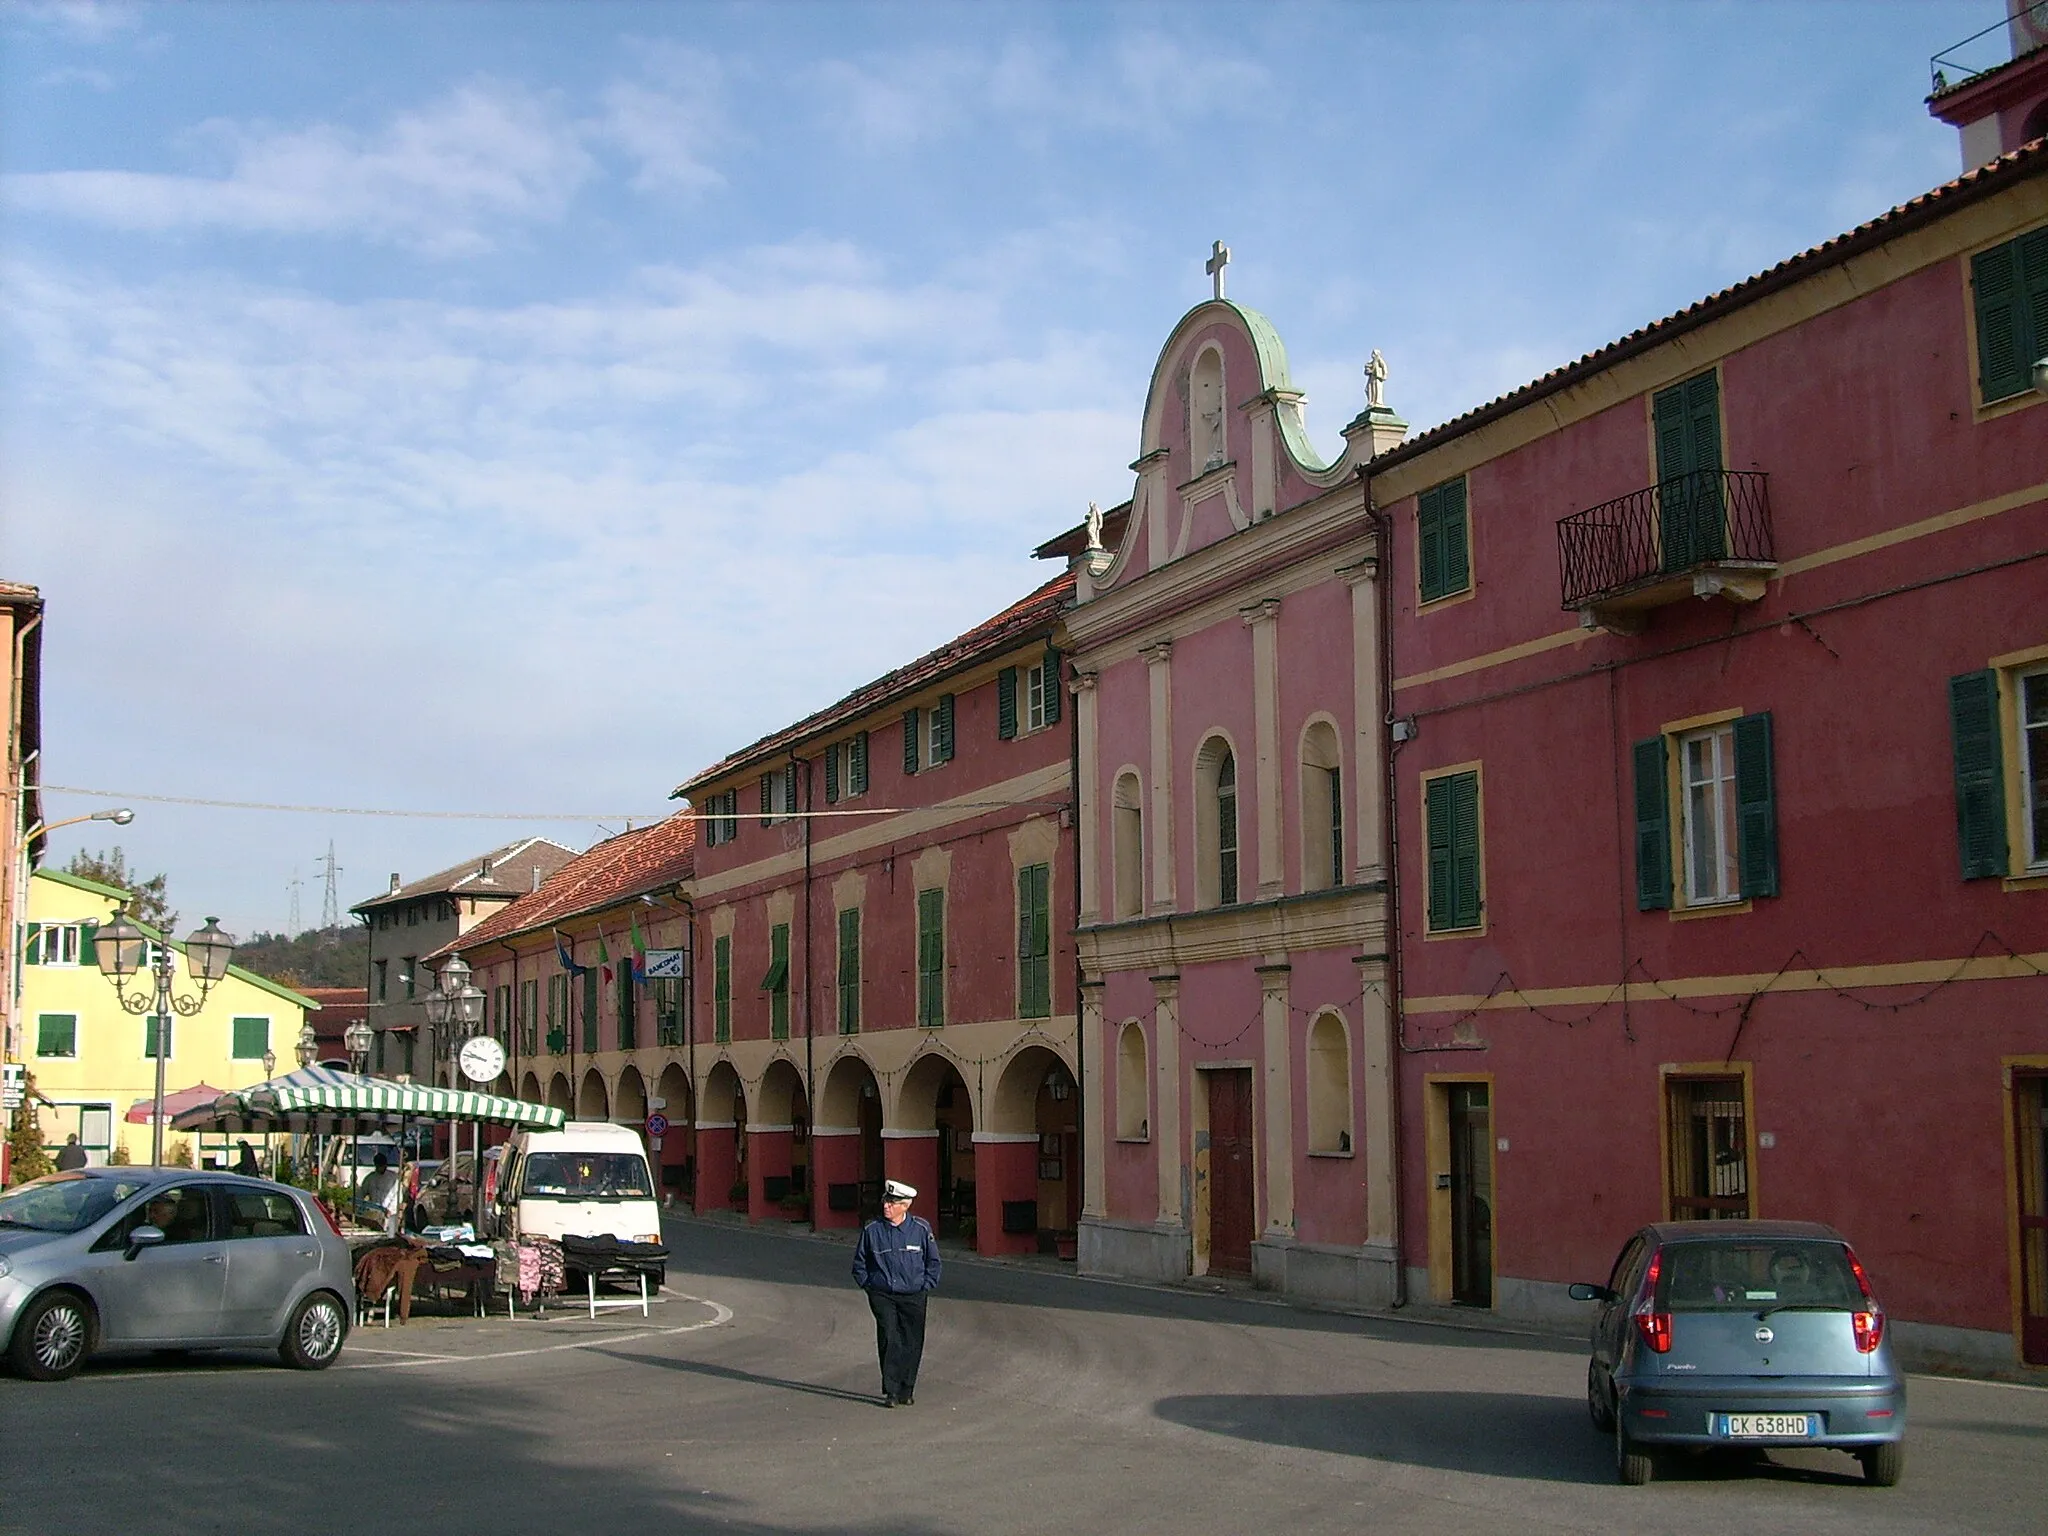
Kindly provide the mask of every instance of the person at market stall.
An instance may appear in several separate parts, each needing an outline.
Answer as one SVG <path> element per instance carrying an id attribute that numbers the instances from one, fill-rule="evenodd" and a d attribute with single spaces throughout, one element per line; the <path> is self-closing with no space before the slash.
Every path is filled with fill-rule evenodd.
<path id="1" fill-rule="evenodd" d="M 886 1180 L 881 1217 L 863 1227 L 852 1262 L 852 1279 L 866 1292 L 877 1326 L 877 1346 L 882 1379 L 883 1407 L 912 1406 L 924 1345 L 928 1295 L 939 1283 L 943 1268 L 932 1228 L 923 1218 L 908 1214 L 917 1189 L 899 1181 Z"/>
<path id="2" fill-rule="evenodd" d="M 363 1179 L 357 1202 L 360 1207 L 371 1207 L 382 1213 L 382 1226 L 387 1234 L 394 1232 L 400 1205 L 401 1182 L 398 1175 L 392 1171 L 386 1154 L 378 1151 L 374 1160 L 373 1171 Z"/>
<path id="3" fill-rule="evenodd" d="M 86 1151 L 80 1143 L 77 1133 L 71 1133 L 67 1138 L 66 1144 L 57 1154 L 55 1165 L 58 1171 L 70 1171 L 88 1166 L 88 1157 Z"/>
<path id="4" fill-rule="evenodd" d="M 261 1169 L 256 1155 L 250 1143 L 244 1139 L 239 1141 L 237 1160 L 235 1171 L 239 1176 L 261 1177 Z"/>

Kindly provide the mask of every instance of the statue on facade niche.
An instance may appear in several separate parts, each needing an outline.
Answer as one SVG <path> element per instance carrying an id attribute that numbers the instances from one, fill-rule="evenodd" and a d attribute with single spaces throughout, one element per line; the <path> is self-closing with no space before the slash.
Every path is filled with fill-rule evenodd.
<path id="1" fill-rule="evenodd" d="M 1088 508 L 1085 521 L 1087 540 L 1087 550 L 1098 551 L 1104 548 L 1102 540 L 1103 516 L 1097 504 L 1091 501 Z"/>

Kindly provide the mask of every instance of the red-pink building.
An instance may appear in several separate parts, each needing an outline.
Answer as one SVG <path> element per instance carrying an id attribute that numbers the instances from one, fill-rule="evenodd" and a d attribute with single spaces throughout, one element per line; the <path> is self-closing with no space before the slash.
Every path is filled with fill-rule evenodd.
<path id="1" fill-rule="evenodd" d="M 1912 1348 L 1978 1364 L 2048 1363 L 2048 396 L 2048 149 L 2038 142 L 1380 456 L 1369 466 L 1391 622 L 1403 1259 L 1412 1296 L 1548 1317 L 1574 1317 L 1565 1282 L 1600 1278 L 1627 1233 L 1650 1219 L 1748 1216 L 1823 1219 L 1851 1237 Z"/>
<path id="2" fill-rule="evenodd" d="M 753 1220 L 808 1220 L 820 1227 L 851 1227 L 877 1207 L 884 1176 L 916 1186 L 916 1211 L 985 1254 L 1060 1248 L 1078 1223 L 1082 1154 L 1077 1117 L 1072 729 L 1058 645 L 1074 579 L 1064 574 L 959 639 L 740 751 L 684 783 L 700 833 L 691 885 L 697 963 L 692 1047 L 698 1210 L 742 1209 Z"/>

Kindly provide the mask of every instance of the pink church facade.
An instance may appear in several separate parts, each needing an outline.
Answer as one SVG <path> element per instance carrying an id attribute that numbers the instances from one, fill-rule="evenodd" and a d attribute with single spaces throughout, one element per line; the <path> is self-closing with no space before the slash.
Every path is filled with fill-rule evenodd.
<path id="1" fill-rule="evenodd" d="M 1346 1304 L 1381 1305 L 1393 1299 L 1398 1259 L 1393 1067 L 1385 989 L 1383 785 L 1377 553 L 1356 468 L 1404 430 L 1389 410 L 1371 409 L 1346 429 L 1346 451 L 1327 465 L 1309 448 L 1281 344 L 1265 318 L 1223 299 L 1219 296 L 1185 315 L 1163 348 L 1146 400 L 1133 501 L 1104 520 L 1115 548 L 1048 545 L 1075 558 L 1077 601 L 1068 618 L 1078 730 L 1082 1099 L 1091 1149 L 1078 1247 L 1083 1272 L 1158 1278 L 1239 1274 L 1282 1293 Z"/>

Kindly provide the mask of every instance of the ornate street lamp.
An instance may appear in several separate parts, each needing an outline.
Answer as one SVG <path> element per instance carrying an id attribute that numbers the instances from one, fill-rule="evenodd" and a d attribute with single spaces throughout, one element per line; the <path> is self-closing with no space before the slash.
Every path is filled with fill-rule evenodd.
<path id="1" fill-rule="evenodd" d="M 122 1008 L 131 1014 L 151 1016 L 156 1067 L 153 1112 L 152 1165 L 162 1166 L 165 1067 L 170 1043 L 168 1038 L 173 1015 L 190 1017 L 200 1012 L 211 989 L 227 974 L 235 941 L 210 917 L 184 941 L 189 976 L 200 985 L 197 996 L 174 993 L 175 976 L 172 945 L 162 934 L 153 938 L 123 913 L 101 929 L 95 952 L 98 967 L 113 983 Z M 128 984 L 147 964 L 152 987 L 129 992 Z"/>
<path id="2" fill-rule="evenodd" d="M 295 1052 L 297 1060 L 301 1068 L 310 1067 L 318 1055 L 318 1043 L 316 1031 L 310 1021 L 303 1024 L 296 1041 Z"/>
<path id="3" fill-rule="evenodd" d="M 359 1074 L 365 1070 L 373 1039 L 373 1031 L 366 1021 L 358 1019 L 346 1028 L 343 1038 L 352 1071 Z M 358 1121 L 351 1119 L 349 1198 L 352 1206 L 360 1187 L 361 1175 L 359 1160 L 359 1134 Z"/>

